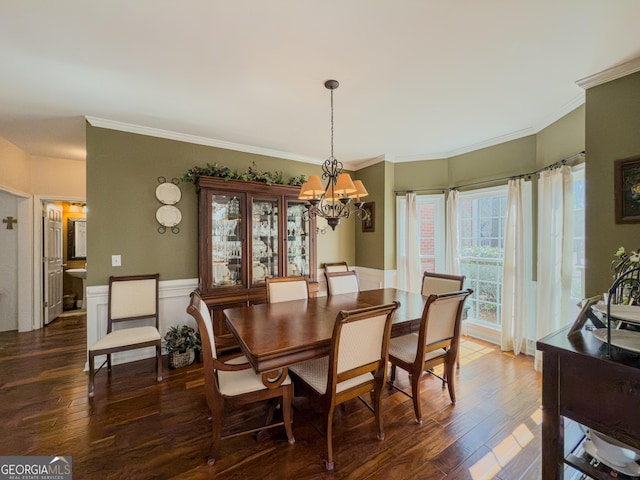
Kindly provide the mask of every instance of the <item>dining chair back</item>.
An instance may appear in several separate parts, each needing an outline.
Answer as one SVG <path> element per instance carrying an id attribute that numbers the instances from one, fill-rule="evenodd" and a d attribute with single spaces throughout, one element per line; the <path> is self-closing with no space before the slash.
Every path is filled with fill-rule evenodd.
<path id="1" fill-rule="evenodd" d="M 307 277 L 297 276 L 295 277 L 270 277 L 266 279 L 267 299 L 267 303 L 276 303 L 295 300 L 308 299 L 308 282 Z"/>
<path id="2" fill-rule="evenodd" d="M 333 295 L 357 292 L 359 291 L 359 285 L 356 271 L 345 271 L 343 272 L 335 272 L 329 273 L 325 272 L 325 278 L 326 278 L 328 294 Z"/>
<path id="3" fill-rule="evenodd" d="M 382 440 L 384 436 L 381 406 L 381 394 L 386 378 L 386 369 L 392 318 L 400 303 L 394 302 L 390 304 L 339 312 L 334 326 L 329 355 L 318 359 L 314 359 L 293 365 L 289 368 L 295 383 L 323 408 L 327 446 L 325 466 L 329 470 L 333 470 L 334 464 L 332 437 L 334 410 L 335 406 L 372 391 L 373 408 L 377 427 L 377 438 Z"/>
<path id="4" fill-rule="evenodd" d="M 342 262 L 325 263 L 325 273 L 342 272 L 350 271 L 349 270 L 347 262 L 344 261 Z"/>
<path id="5" fill-rule="evenodd" d="M 439 365 L 444 365 L 443 386 L 447 384 L 452 405 L 456 402 L 453 368 L 458 354 L 460 338 L 460 328 L 463 305 L 465 300 L 474 291 L 467 289 L 461 291 L 438 294 L 431 294 L 428 298 L 424 308 L 418 333 L 410 334 L 392 338 L 389 347 L 389 360 L 391 364 L 390 387 L 394 387 L 401 392 L 407 394 L 403 390 L 395 386 L 396 367 L 400 367 L 409 373 L 412 392 L 410 396 L 413 400 L 414 410 L 417 423 L 422 423 L 420 399 L 420 382 L 423 372 L 427 371 L 431 373 L 433 368 Z"/>
<path id="6" fill-rule="evenodd" d="M 459 291 L 463 289 L 465 276 L 447 274 L 443 274 L 425 271 L 423 275 L 422 285 L 422 289 L 421 291 L 423 296 L 428 296 L 432 294 L 440 294 L 450 292 Z"/>
<path id="7" fill-rule="evenodd" d="M 162 381 L 162 339 L 159 332 L 158 297 L 158 291 L 159 274 L 150 275 L 122 276 L 110 276 L 109 281 L 107 318 L 107 333 L 94 343 L 88 350 L 89 376 L 88 396 L 94 397 L 94 377 L 106 363 L 110 372 L 112 367 L 111 354 L 124 351 L 149 347 L 155 347 L 156 359 L 156 373 L 157 381 Z M 129 327 L 124 324 L 135 321 L 138 325 L 140 320 L 151 320 L 154 325 Z M 95 356 L 106 355 L 106 359 L 99 368 L 95 370 Z M 120 328 L 113 328 L 117 323 Z"/>
<path id="8" fill-rule="evenodd" d="M 422 288 L 422 296 L 428 296 L 432 294 L 439 294 L 462 290 L 464 284 L 465 276 L 449 274 L 443 274 L 425 271 L 423 275 Z M 455 362 L 458 369 L 460 366 L 458 357 Z"/>
<path id="9" fill-rule="evenodd" d="M 213 465 L 219 456 L 221 439 L 261 431 L 267 428 L 284 426 L 290 445 L 295 442 L 291 429 L 292 415 L 293 386 L 285 368 L 277 378 L 272 376 L 268 379 L 255 373 L 245 357 L 240 352 L 221 357 L 217 356 L 214 339 L 215 334 L 208 307 L 196 290 L 191 295 L 191 301 L 186 311 L 196 320 L 201 339 L 204 368 L 205 394 L 211 417 L 213 438 L 208 460 L 208 465 Z M 260 427 L 222 435 L 225 407 L 234 407 L 272 399 L 281 399 L 283 421 L 271 423 L 271 413 L 267 416 L 269 424 Z"/>

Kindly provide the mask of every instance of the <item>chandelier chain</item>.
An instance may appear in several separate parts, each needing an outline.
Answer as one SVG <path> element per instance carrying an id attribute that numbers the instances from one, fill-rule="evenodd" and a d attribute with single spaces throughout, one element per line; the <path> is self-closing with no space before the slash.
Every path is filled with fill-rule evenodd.
<path id="1" fill-rule="evenodd" d="M 331 93 L 330 91 L 331 97 L 331 159 L 334 159 L 334 106 L 333 97 L 334 93 L 334 89 L 331 89 Z"/>

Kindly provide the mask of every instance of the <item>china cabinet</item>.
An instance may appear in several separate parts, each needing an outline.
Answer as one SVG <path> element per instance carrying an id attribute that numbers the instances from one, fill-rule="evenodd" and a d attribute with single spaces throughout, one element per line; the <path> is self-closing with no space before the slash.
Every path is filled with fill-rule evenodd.
<path id="1" fill-rule="evenodd" d="M 215 331 L 222 340 L 229 334 L 221 311 L 225 308 L 266 302 L 265 282 L 267 277 L 293 276 L 306 276 L 310 281 L 310 295 L 317 293 L 316 228 L 314 218 L 310 219 L 306 213 L 305 202 L 298 200 L 299 187 L 229 180 L 211 177 L 199 177 L 197 184 L 199 195 L 199 278 L 202 297 L 211 310 Z"/>

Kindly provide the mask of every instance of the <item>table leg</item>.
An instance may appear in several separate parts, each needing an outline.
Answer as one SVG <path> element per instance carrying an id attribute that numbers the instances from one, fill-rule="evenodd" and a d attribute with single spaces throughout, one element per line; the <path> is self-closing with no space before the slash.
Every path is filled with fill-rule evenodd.
<path id="1" fill-rule="evenodd" d="M 559 377 L 560 373 L 559 358 L 557 354 L 545 351 L 543 361 L 542 411 L 543 415 L 542 436 L 542 478 L 547 480 L 556 479 L 561 480 L 564 476 L 564 421 L 559 412 Z"/>

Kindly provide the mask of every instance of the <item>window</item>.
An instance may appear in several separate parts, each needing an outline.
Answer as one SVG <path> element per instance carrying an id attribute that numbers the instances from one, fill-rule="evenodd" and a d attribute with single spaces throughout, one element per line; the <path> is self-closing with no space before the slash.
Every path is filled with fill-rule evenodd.
<path id="1" fill-rule="evenodd" d="M 504 243 L 504 233 L 508 187 L 504 186 L 459 193 L 458 210 L 460 257 L 460 273 L 466 276 L 464 287 L 474 289 L 474 294 L 468 298 L 466 304 L 468 306 L 467 319 L 498 329 L 500 327 L 502 278 Z"/>
<path id="2" fill-rule="evenodd" d="M 585 266 L 585 189 L 584 164 L 576 166 L 573 170 L 573 187 L 574 209 L 573 255 L 573 259 L 571 295 L 574 304 L 585 296 L 584 278 Z"/>
<path id="3" fill-rule="evenodd" d="M 417 195 L 416 197 L 419 238 L 419 259 L 421 271 L 442 272 L 444 267 L 444 238 L 445 234 L 444 221 L 444 195 L 439 194 L 437 195 Z M 400 205 L 399 211 L 401 216 L 397 220 L 398 228 L 400 232 L 406 232 L 406 220 L 404 216 L 406 198 L 402 197 L 398 197 L 398 201 Z"/>

